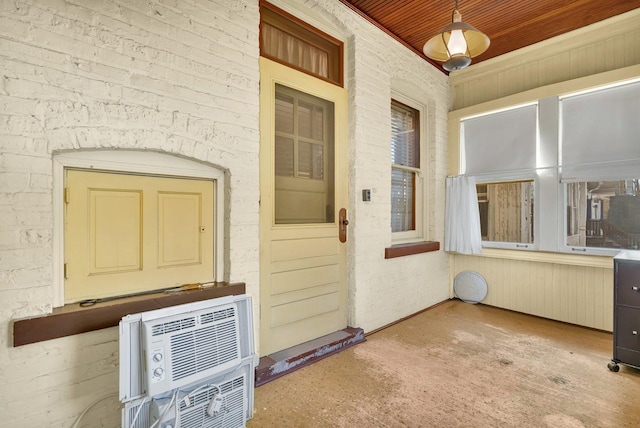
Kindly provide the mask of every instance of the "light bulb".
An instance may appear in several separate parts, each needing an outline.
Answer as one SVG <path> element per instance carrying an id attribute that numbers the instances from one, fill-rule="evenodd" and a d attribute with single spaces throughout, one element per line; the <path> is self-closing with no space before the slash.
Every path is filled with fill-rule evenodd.
<path id="1" fill-rule="evenodd" d="M 447 46 L 450 56 L 465 55 L 467 50 L 467 44 L 463 34 L 462 30 L 453 30 L 449 39 Z"/>

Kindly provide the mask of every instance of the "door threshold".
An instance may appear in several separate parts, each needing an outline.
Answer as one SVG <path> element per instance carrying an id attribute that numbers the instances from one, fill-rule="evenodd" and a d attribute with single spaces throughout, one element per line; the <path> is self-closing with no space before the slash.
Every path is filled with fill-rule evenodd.
<path id="1" fill-rule="evenodd" d="M 255 385 L 257 387 L 291 372 L 311 364 L 320 360 L 357 344 L 366 341 L 364 331 L 360 328 L 349 327 L 327 335 L 260 358 L 259 363 L 255 370 L 256 374 Z"/>

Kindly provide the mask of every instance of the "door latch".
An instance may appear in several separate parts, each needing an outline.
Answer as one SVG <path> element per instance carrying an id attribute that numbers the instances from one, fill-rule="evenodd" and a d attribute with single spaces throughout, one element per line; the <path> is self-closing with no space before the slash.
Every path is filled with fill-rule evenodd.
<path id="1" fill-rule="evenodd" d="M 349 223 L 348 219 L 346 218 L 347 214 L 347 210 L 345 208 L 341 208 L 339 211 L 339 239 L 341 243 L 345 243 L 347 239 L 347 227 Z"/>

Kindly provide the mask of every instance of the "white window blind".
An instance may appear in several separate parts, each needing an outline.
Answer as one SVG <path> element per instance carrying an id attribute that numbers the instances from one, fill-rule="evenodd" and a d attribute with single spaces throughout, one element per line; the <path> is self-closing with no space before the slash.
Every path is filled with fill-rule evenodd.
<path id="1" fill-rule="evenodd" d="M 563 181 L 577 181 L 589 179 L 616 179 L 630 177 L 637 177 L 640 173 L 640 82 L 632 83 L 567 97 L 561 99 L 561 160 Z"/>
<path id="2" fill-rule="evenodd" d="M 461 136 L 463 143 L 463 171 L 468 175 L 536 169 L 537 115 L 537 104 L 534 104 L 463 120 L 461 122 Z"/>
<path id="3" fill-rule="evenodd" d="M 416 226 L 416 196 L 417 176 L 420 166 L 420 155 L 418 119 L 418 112 L 414 109 L 392 100 L 391 109 L 391 129 L 392 133 L 391 146 L 392 170 L 391 197 L 392 210 L 391 215 L 392 232 L 399 232 L 415 230 Z"/>
<path id="4" fill-rule="evenodd" d="M 391 121 L 392 135 L 391 148 L 392 164 L 399 165 L 409 167 L 419 168 L 419 142 L 417 132 L 417 115 L 415 110 L 404 106 L 399 103 L 393 102 L 391 110 Z"/>

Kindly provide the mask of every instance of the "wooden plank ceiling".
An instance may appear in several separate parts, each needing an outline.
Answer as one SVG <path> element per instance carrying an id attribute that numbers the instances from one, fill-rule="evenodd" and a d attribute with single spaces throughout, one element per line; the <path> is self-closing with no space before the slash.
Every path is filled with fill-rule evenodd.
<path id="1" fill-rule="evenodd" d="M 462 20 L 488 35 L 491 42 L 489 49 L 481 55 L 473 59 L 473 64 L 525 47 L 550 38 L 640 7 L 640 0 L 494 0 L 458 0 L 458 9 L 462 16 Z M 389 33 L 426 59 L 422 51 L 425 42 L 451 22 L 451 17 L 455 4 L 455 0 L 339 0 Z M 428 60 L 440 68 L 440 63 Z"/>

